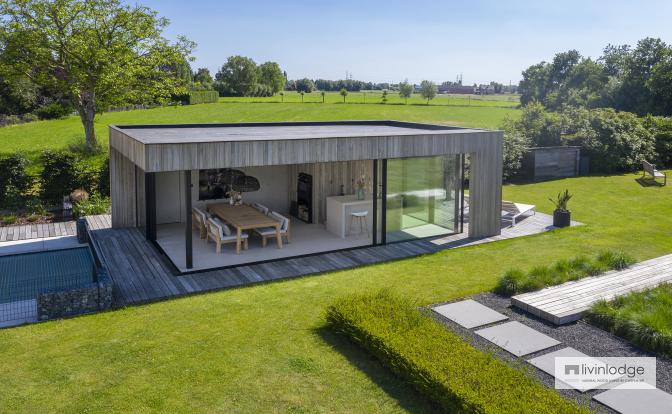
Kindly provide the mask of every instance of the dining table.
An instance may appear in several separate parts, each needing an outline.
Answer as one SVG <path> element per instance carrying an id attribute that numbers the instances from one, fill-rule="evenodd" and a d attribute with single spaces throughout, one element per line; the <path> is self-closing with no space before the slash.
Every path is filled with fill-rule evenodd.
<path id="1" fill-rule="evenodd" d="M 278 221 L 264 214 L 258 210 L 246 204 L 240 205 L 231 205 L 227 203 L 208 204 L 207 210 L 213 215 L 224 221 L 227 224 L 233 226 L 236 230 L 236 255 L 241 253 L 242 231 L 270 227 L 275 228 L 278 249 L 283 247 L 281 232 L 281 223 Z"/>

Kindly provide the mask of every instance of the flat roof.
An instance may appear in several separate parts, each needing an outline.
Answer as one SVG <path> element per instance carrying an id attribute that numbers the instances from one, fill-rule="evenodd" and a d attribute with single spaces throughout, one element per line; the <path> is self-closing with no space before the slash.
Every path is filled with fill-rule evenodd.
<path id="1" fill-rule="evenodd" d="M 168 144 L 214 142 L 289 140 L 332 138 L 367 137 L 409 136 L 447 134 L 475 132 L 483 130 L 429 124 L 413 123 L 397 121 L 338 121 L 334 122 L 292 122 L 258 123 L 194 124 L 162 125 L 112 125 L 127 136 L 144 144 Z"/>

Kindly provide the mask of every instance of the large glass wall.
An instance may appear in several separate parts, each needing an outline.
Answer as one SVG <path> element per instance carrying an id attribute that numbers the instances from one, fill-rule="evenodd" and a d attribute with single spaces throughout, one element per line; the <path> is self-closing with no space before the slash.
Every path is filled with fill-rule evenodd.
<path id="1" fill-rule="evenodd" d="M 459 221 L 461 189 L 461 172 L 459 155 L 395 159 L 387 160 L 386 198 L 385 203 L 386 242 L 391 242 L 442 235 L 459 231 Z"/>

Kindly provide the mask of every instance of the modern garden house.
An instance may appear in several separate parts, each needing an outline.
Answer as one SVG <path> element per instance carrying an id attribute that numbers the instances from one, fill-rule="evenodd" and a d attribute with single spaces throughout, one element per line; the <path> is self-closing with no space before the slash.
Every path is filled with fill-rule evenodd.
<path id="1" fill-rule="evenodd" d="M 502 132 L 393 121 L 321 122 L 110 126 L 110 166 L 112 201 L 112 227 L 141 227 L 145 236 L 182 272 L 228 267 L 422 238 L 430 238 L 462 232 L 464 217 L 469 216 L 468 232 L 471 237 L 498 236 L 501 226 Z"/>

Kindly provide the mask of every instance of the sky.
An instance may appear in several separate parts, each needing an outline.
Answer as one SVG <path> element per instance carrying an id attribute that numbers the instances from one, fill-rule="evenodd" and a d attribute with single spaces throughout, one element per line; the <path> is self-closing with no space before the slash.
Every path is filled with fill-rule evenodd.
<path id="1" fill-rule="evenodd" d="M 464 84 L 498 82 L 506 84 L 519 82 L 523 69 L 542 60 L 550 61 L 555 53 L 576 48 L 583 56 L 599 57 L 606 44 L 634 44 L 643 37 L 658 37 L 672 44 L 672 1 L 574 0 L 514 0 L 498 1 L 482 0 L 462 1 L 434 0 L 395 1 L 343 0 L 334 1 L 206 0 L 137 0 L 137 3 L 156 10 L 172 22 L 164 34 L 171 40 L 182 34 L 197 43 L 192 68 L 206 67 L 214 74 L 230 55 L 246 55 L 258 62 L 277 61 L 290 79 L 307 78 L 343 79 L 348 71 L 354 79 L 377 82 L 398 82 L 405 79 L 417 83 L 425 79 L 437 82 L 454 79 L 462 73 Z"/>

